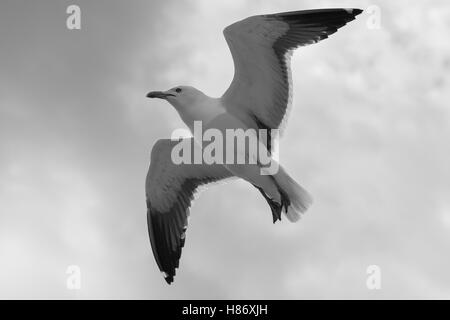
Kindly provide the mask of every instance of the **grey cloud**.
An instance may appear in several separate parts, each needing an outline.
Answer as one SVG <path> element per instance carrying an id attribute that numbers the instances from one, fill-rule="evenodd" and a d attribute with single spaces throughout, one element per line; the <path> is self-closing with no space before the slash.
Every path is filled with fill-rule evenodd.
<path id="1" fill-rule="evenodd" d="M 186 244 L 175 284 L 169 288 L 158 273 L 147 236 L 143 185 L 153 142 L 183 125 L 169 105 L 151 103 L 144 98 L 148 91 L 183 84 L 195 85 L 213 95 L 220 95 L 232 79 L 232 60 L 220 31 L 229 23 L 252 14 L 317 7 L 336 6 L 325 1 L 284 1 L 276 5 L 270 2 L 221 3 L 211 7 L 208 1 L 167 3 L 140 1 L 77 1 L 82 10 L 82 31 L 68 31 L 65 27 L 65 9 L 70 2 L 38 1 L 5 1 L 0 6 L 0 34 L 2 41 L 0 56 L 0 249 L 0 298 L 289 298 L 445 298 L 450 296 L 449 259 L 445 258 L 449 250 L 450 182 L 448 139 L 450 115 L 448 108 L 448 46 L 443 42 L 450 28 L 443 0 L 428 4 L 380 1 L 382 29 L 367 30 L 365 15 L 322 43 L 299 49 L 293 58 L 294 103 L 281 145 L 281 162 L 313 195 L 316 203 L 298 224 L 272 224 L 269 208 L 257 192 L 240 181 L 216 186 L 202 193 L 193 206 Z M 373 292 L 365 287 L 367 265 L 377 264 L 382 268 L 383 290 Z M 78 263 L 82 269 L 82 290 L 77 292 L 66 290 L 66 267 Z"/>

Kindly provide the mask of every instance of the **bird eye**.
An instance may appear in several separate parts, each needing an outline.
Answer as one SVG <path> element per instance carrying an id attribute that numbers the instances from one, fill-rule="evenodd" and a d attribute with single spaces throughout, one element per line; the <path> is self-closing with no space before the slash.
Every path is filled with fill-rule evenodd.
<path id="1" fill-rule="evenodd" d="M 174 90 L 178 93 L 182 92 L 182 89 L 181 88 L 177 88 Z"/>

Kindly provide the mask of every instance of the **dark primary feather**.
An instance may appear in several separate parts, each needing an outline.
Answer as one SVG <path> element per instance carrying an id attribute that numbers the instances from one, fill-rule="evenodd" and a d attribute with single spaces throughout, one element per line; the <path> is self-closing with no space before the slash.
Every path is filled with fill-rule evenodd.
<path id="1" fill-rule="evenodd" d="M 359 9 L 320 9 L 316 10 L 312 10 L 288 12 L 269 15 L 265 17 L 279 19 L 289 24 L 289 29 L 287 33 L 276 41 L 273 46 L 275 52 L 279 60 L 285 83 L 290 83 L 289 67 L 285 58 L 286 53 L 299 47 L 315 43 L 327 38 L 347 23 L 355 19 L 356 16 L 363 11 Z M 290 93 L 286 91 L 291 90 L 289 85 L 284 88 L 282 95 L 284 100 L 278 106 L 280 112 L 277 121 L 280 125 L 288 105 Z"/>
<path id="2" fill-rule="evenodd" d="M 215 180 L 211 178 L 206 178 L 202 180 L 198 179 L 186 179 L 182 185 L 177 195 L 176 201 L 173 203 L 172 208 L 166 211 L 159 211 L 152 207 L 151 202 L 147 200 L 147 216 L 148 230 L 154 256 L 160 270 L 165 273 L 165 279 L 169 285 L 173 280 L 175 273 L 175 269 L 179 267 L 179 262 L 181 255 L 181 251 L 185 241 L 185 234 L 187 227 L 187 219 L 189 215 L 189 208 L 195 192 L 198 186 Z"/>
<path id="3" fill-rule="evenodd" d="M 172 148 L 179 142 L 161 138 L 153 147 L 149 172 L 146 181 L 147 213 L 148 230 L 153 254 L 159 268 L 164 273 L 165 279 L 169 284 L 174 281 L 175 269 L 178 268 L 182 249 L 185 242 L 185 233 L 187 228 L 190 205 L 199 186 L 232 176 L 223 166 L 214 164 L 210 165 L 184 164 L 177 165 L 172 162 L 171 155 Z M 191 145 L 194 149 L 193 139 L 191 137 Z M 194 154 L 193 148 L 191 154 L 192 158 Z"/>
<path id="4" fill-rule="evenodd" d="M 320 9 L 312 10 L 288 12 L 250 17 L 226 27 L 224 33 L 234 60 L 235 70 L 235 75 L 229 88 L 222 97 L 226 103 L 227 109 L 238 116 L 248 125 L 256 129 L 266 128 L 273 129 L 278 129 L 283 122 L 292 96 L 292 88 L 289 55 L 295 48 L 315 43 L 326 38 L 348 22 L 353 20 L 363 10 L 355 9 Z M 281 31 L 280 23 L 286 23 L 287 30 Z M 267 140 L 267 145 L 271 147 Z"/>

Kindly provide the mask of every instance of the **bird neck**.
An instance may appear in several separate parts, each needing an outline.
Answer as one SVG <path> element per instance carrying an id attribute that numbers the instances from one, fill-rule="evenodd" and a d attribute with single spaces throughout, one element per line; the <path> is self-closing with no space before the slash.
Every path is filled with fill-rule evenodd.
<path id="1" fill-rule="evenodd" d="M 224 108 L 220 102 L 220 99 L 213 98 L 205 96 L 205 98 L 197 101 L 193 104 L 187 107 L 181 107 L 176 108 L 180 116 L 183 121 L 188 127 L 193 134 L 194 122 L 197 121 L 201 121 L 203 125 L 205 125 L 217 116 L 225 112 Z"/>

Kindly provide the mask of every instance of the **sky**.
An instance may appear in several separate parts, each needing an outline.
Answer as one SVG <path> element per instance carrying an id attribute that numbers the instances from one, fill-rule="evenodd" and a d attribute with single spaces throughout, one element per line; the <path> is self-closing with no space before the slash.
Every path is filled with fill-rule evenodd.
<path id="1" fill-rule="evenodd" d="M 442 0 L 430 3 L 403 1 L 207 1 L 42 1 L 6 0 L 0 3 L 0 259 L 0 299 L 85 299 L 450 299 L 450 151 L 448 142 L 450 137 L 450 42 L 450 7 Z M 314 204 L 295 225 L 285 219 L 273 226 L 269 207 L 257 190 L 241 180 L 214 186 L 202 192 L 192 207 L 186 242 L 175 282 L 168 287 L 155 264 L 148 237 L 144 185 L 153 143 L 185 125 L 170 104 L 145 98 L 147 91 L 168 89 L 180 84 L 195 86 L 211 96 L 221 96 L 233 77 L 233 63 L 221 30 L 229 24 L 255 14 L 328 7 L 354 7 L 368 10 L 328 39 L 296 51 L 292 59 L 294 91 L 293 104 L 280 145 L 280 161 L 289 173 L 314 196 Z M 74 3 L 81 8 L 81 30 L 66 29 L 67 8 Z M 368 266 L 379 266 L 381 288 L 368 288 Z M 80 289 L 68 288 L 68 266 L 80 267 Z"/>

